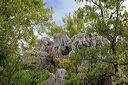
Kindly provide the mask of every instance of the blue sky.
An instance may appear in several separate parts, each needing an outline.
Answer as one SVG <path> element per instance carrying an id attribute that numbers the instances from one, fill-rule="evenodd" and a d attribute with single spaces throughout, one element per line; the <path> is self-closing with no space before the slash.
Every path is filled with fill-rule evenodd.
<path id="1" fill-rule="evenodd" d="M 46 7 L 52 7 L 54 12 L 53 15 L 53 21 L 58 25 L 63 25 L 64 23 L 62 21 L 62 17 L 64 17 L 64 16 L 69 14 L 70 12 L 72 14 L 74 11 L 75 10 L 79 9 L 77 8 L 80 7 L 84 6 L 84 3 L 79 4 L 75 4 L 77 3 L 73 1 L 75 0 L 44 0 L 45 4 L 46 2 Z M 127 3 L 128 5 L 128 0 L 127 0 L 123 3 L 126 7 L 127 9 L 128 7 Z"/>
<path id="2" fill-rule="evenodd" d="M 75 12 L 73 11 L 75 10 L 79 7 L 81 7 L 85 4 L 80 3 L 82 4 L 75 4 L 77 3 L 73 1 L 75 0 L 44 0 L 45 4 L 46 2 L 46 7 L 52 7 L 54 12 L 53 15 L 53 20 L 56 24 L 61 25 L 63 25 L 62 18 L 63 17 L 68 14 L 71 13 Z"/>

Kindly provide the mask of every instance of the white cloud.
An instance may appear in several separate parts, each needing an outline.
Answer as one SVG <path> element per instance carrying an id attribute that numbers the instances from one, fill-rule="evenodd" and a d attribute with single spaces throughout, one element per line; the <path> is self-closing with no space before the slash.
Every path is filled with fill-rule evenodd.
<path id="1" fill-rule="evenodd" d="M 62 18 L 63 17 L 68 14 L 71 13 L 75 12 L 73 11 L 79 8 L 80 7 L 84 6 L 85 3 L 82 3 L 78 4 L 73 0 L 43 0 L 48 4 L 45 4 L 49 7 L 52 7 L 54 11 L 53 17 L 53 21 L 55 21 L 55 23 L 59 25 L 63 25 Z M 126 7 L 127 9 L 128 7 L 128 0 L 127 0 L 123 3 Z"/>
<path id="2" fill-rule="evenodd" d="M 125 0 L 125 2 L 123 4 L 126 8 L 128 11 L 128 0 Z"/>
<path id="3" fill-rule="evenodd" d="M 53 21 L 54 21 L 59 25 L 63 25 L 62 18 L 63 17 L 68 14 L 71 13 L 75 12 L 73 11 L 75 10 L 79 7 L 83 6 L 85 4 L 80 3 L 82 4 L 75 4 L 77 3 L 73 0 L 45 0 L 45 1 L 48 5 L 48 7 L 52 7 L 54 11 L 53 17 Z"/>

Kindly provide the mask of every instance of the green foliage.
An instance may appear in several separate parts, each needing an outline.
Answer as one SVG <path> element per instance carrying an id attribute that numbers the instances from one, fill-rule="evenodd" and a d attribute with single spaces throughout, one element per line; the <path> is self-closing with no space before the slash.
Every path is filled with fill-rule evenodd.
<path id="1" fill-rule="evenodd" d="M 8 56 L 8 53 L 16 54 L 16 53 L 18 50 L 18 43 L 24 41 L 28 48 L 36 42 L 36 36 L 35 38 L 32 26 L 34 25 L 38 25 L 40 23 L 44 23 L 49 20 L 50 16 L 49 11 L 51 10 L 44 8 L 43 9 L 44 3 L 43 4 L 42 0 L 28 0 L 30 1 L 22 0 L 2 0 L 0 3 L 0 35 L 0 44 L 1 57 L 0 57 L 2 61 L 5 57 L 6 56 Z"/>
<path id="2" fill-rule="evenodd" d="M 80 80 L 79 76 L 76 75 L 76 73 L 70 72 L 69 72 L 66 77 L 66 84 L 64 85 L 80 85 Z"/>
<path id="3" fill-rule="evenodd" d="M 107 45 L 105 45 L 94 47 L 87 47 L 81 46 L 76 50 L 72 52 L 69 58 L 58 59 L 58 63 L 64 65 L 67 69 L 68 72 L 66 78 L 66 85 L 81 85 L 82 82 L 87 83 L 85 84 L 91 83 L 92 85 L 96 84 L 105 77 L 108 76 L 112 77 L 113 81 L 113 85 L 128 85 L 128 70 L 127 72 L 128 58 L 127 54 L 128 52 L 128 18 L 128 13 L 121 4 L 125 1 L 123 0 L 74 0 L 78 2 L 78 3 L 84 1 L 91 4 L 86 4 L 83 8 L 79 8 L 72 16 L 70 14 L 63 19 L 65 26 L 58 26 L 54 23 L 48 23 L 51 18 L 51 9 L 44 8 L 44 4 L 42 0 L 1 0 L 0 3 L 0 84 L 3 83 L 3 85 L 42 85 L 43 81 L 47 79 L 49 71 L 54 72 L 56 68 L 50 64 L 45 68 L 49 70 L 42 69 L 44 70 L 39 70 L 38 65 L 35 69 L 28 68 L 26 64 L 37 59 L 29 55 L 28 56 L 29 51 L 33 49 L 37 41 L 37 36 L 34 35 L 34 30 L 37 26 L 39 34 L 45 33 L 49 36 L 53 36 L 56 33 L 65 32 L 71 37 L 79 33 L 85 33 L 89 34 L 93 36 L 100 36 L 107 39 L 109 41 Z M 82 67 L 83 79 L 82 81 L 78 73 L 78 67 Z M 23 58 L 24 62 L 25 63 L 20 59 Z"/>
<path id="4" fill-rule="evenodd" d="M 64 31 L 71 37 L 79 33 L 81 33 L 85 32 L 85 31 L 84 27 L 85 29 L 84 25 L 84 20 L 82 19 L 84 15 L 83 14 L 84 11 L 80 8 L 76 11 L 75 12 L 75 13 L 72 17 L 70 14 L 64 18 L 63 17 L 64 24 L 65 22 Z"/>
<path id="5" fill-rule="evenodd" d="M 108 45 L 103 46 L 99 47 L 87 47 L 78 49 L 72 56 L 72 59 L 74 62 L 73 66 L 74 65 L 78 67 L 80 66 L 82 61 L 86 61 L 86 64 L 83 66 L 86 79 L 85 80 L 92 82 L 93 80 L 96 81 L 104 76 L 108 75 L 112 77 L 114 80 L 113 84 L 115 85 L 117 84 L 122 85 L 126 85 L 127 83 L 127 73 L 122 67 L 127 68 L 127 51 L 128 53 L 127 46 L 127 42 L 128 42 L 126 38 L 127 36 L 127 32 L 128 32 L 126 28 L 128 27 L 127 18 L 127 12 L 124 8 L 121 3 L 125 2 L 123 0 L 81 0 L 75 0 L 78 2 L 86 1 L 84 2 L 89 3 L 91 4 L 87 4 L 82 8 L 81 8 L 76 11 L 76 15 L 71 18 L 70 15 L 67 19 L 66 24 L 67 28 L 65 29 L 69 31 L 66 32 L 71 36 L 72 36 L 78 33 L 81 33 L 81 28 L 82 30 L 83 29 L 85 33 L 90 34 L 94 36 L 101 36 L 109 40 L 109 41 Z M 80 29 L 76 30 L 80 24 L 84 24 Z M 76 24 L 77 19 L 80 23 Z M 81 20 L 79 20 L 79 17 L 81 17 Z"/>
<path id="6" fill-rule="evenodd" d="M 42 85 L 43 81 L 47 79 L 48 77 L 48 73 L 50 73 L 46 70 L 42 71 L 36 70 L 22 70 L 18 72 L 13 75 L 12 82 L 11 81 L 12 85 Z"/>
<path id="7" fill-rule="evenodd" d="M 43 28 L 39 30 L 42 34 L 42 32 L 47 34 L 47 35 L 51 37 L 55 34 L 57 33 L 61 33 L 65 31 L 64 30 L 62 26 L 58 26 L 54 23 L 48 23 L 47 28 L 48 29 L 44 28 Z"/>
<path id="8" fill-rule="evenodd" d="M 30 51 L 37 42 L 37 38 L 34 34 L 34 30 L 32 30 L 36 28 L 32 26 L 34 26 L 42 24 L 46 24 L 51 17 L 51 14 L 50 9 L 44 8 L 44 4 L 42 0 L 1 0 L 0 3 L 0 68 L 2 68 L 0 71 L 0 81 L 4 82 L 5 85 L 9 85 L 11 82 L 11 78 L 13 75 L 15 73 L 22 69 L 22 65 L 21 58 L 25 57 L 26 52 Z"/>
<path id="9" fill-rule="evenodd" d="M 64 84 L 69 85 L 80 85 L 80 77 L 76 74 L 77 72 L 76 73 L 77 69 L 75 65 L 73 65 L 75 63 L 70 63 L 73 64 L 69 66 L 71 67 L 68 69 L 68 74 L 67 72 L 65 79 L 67 80 L 65 81 L 66 83 Z"/>

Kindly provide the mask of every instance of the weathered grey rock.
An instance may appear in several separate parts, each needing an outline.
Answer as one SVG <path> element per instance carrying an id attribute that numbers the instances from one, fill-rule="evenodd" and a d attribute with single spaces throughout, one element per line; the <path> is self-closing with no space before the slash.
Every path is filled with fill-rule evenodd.
<path id="1" fill-rule="evenodd" d="M 69 48 L 67 46 L 68 41 L 69 43 L 70 38 L 64 33 L 59 33 L 55 35 L 53 41 L 54 41 L 54 45 L 53 46 L 52 51 L 54 54 L 55 55 L 59 56 L 68 55 L 69 53 Z"/>
<path id="2" fill-rule="evenodd" d="M 52 50 L 51 51 L 53 44 L 53 43 L 49 38 L 43 37 L 45 38 L 41 38 L 38 42 L 38 44 L 35 48 L 30 54 L 33 55 L 37 56 L 39 59 L 39 60 L 35 62 L 35 63 L 40 65 L 42 69 L 46 64 L 47 66 L 47 62 L 48 64 L 52 59 L 52 55 L 51 57 L 50 53 Z"/>
<path id="3" fill-rule="evenodd" d="M 57 69 L 56 73 L 55 74 L 51 73 L 49 74 L 49 78 L 48 79 L 44 81 L 44 85 L 65 85 L 65 79 L 64 78 L 66 74 L 66 70 L 61 68 L 62 69 Z"/>
<path id="4" fill-rule="evenodd" d="M 55 82 L 56 84 L 55 75 L 56 74 L 51 73 L 50 72 L 49 77 L 45 82 L 44 80 L 44 85 L 56 85 Z"/>
<path id="5" fill-rule="evenodd" d="M 56 81 L 55 85 L 65 85 L 65 79 L 57 78 L 56 77 Z"/>
<path id="6" fill-rule="evenodd" d="M 55 56 L 55 57 L 58 56 L 64 56 L 69 54 L 71 50 L 75 50 L 79 48 L 79 46 L 93 47 L 102 46 L 105 44 L 109 43 L 109 41 L 107 39 L 100 36 L 96 36 L 88 35 L 84 33 L 79 34 L 74 36 L 70 39 L 65 33 L 59 33 L 55 35 L 54 34 L 53 40 L 52 42 L 49 38 L 45 37 L 41 38 L 38 42 L 38 44 L 35 48 L 31 53 L 31 54 L 36 56 L 40 58 L 40 61 L 38 61 L 43 66 L 45 65 L 53 59 L 52 57 Z"/>
<path id="7" fill-rule="evenodd" d="M 105 38 L 100 36 L 96 36 L 88 35 L 84 33 L 79 34 L 74 36 L 70 39 L 65 33 L 59 33 L 55 35 L 54 34 L 53 41 L 52 41 L 48 38 L 44 37 L 38 41 L 38 45 L 36 47 L 31 53 L 31 54 L 36 56 L 40 58 L 40 59 L 41 60 L 36 62 L 42 66 L 40 67 L 45 67 L 45 65 L 46 65 L 53 60 L 53 55 L 54 57 L 58 56 L 61 57 L 59 56 L 64 56 L 69 54 L 70 52 L 75 50 L 79 48 L 79 46 L 92 47 L 102 46 L 109 43 L 109 41 Z M 66 70 L 64 69 L 57 69 L 56 73 L 54 74 L 50 74 L 48 79 L 45 81 L 45 85 L 64 85 L 65 80 L 64 79 L 64 78 L 66 74 Z M 78 67 L 78 76 L 80 76 L 80 79 L 84 80 L 84 73 L 81 71 L 85 68 L 82 68 L 86 65 L 87 61 L 83 59 L 82 63 L 81 61 L 81 65 L 82 66 Z M 107 81 L 108 82 L 107 80 L 110 80 L 108 79 L 103 82 L 103 83 Z M 111 84 L 111 81 L 110 82 Z"/>
<path id="8" fill-rule="evenodd" d="M 55 76 L 56 76 L 56 85 L 65 85 L 65 79 L 64 78 L 66 74 L 66 70 L 64 69 L 57 69 Z"/>
<path id="9" fill-rule="evenodd" d="M 80 45 L 81 46 L 92 47 L 101 46 L 105 44 L 108 44 L 109 42 L 107 39 L 100 36 L 96 36 L 88 35 L 84 33 L 83 33 L 76 35 L 72 37 L 68 43 L 68 46 L 71 47 L 72 50 L 78 49 Z"/>
<path id="10" fill-rule="evenodd" d="M 88 48 L 88 47 L 92 47 L 95 48 L 99 46 L 103 46 L 110 43 L 109 42 L 106 38 L 105 38 L 101 36 L 95 36 L 89 35 L 82 33 L 77 35 L 76 35 L 72 37 L 68 43 L 68 45 L 72 50 L 76 50 L 79 49 L 80 46 L 84 46 Z M 77 69 L 77 73 L 79 74 L 76 74 L 80 77 L 81 83 L 81 85 L 85 85 L 85 81 L 84 78 L 85 80 L 84 72 L 83 72 L 85 65 L 86 67 L 87 60 L 85 59 L 84 58 L 82 62 L 81 63 L 81 67 L 80 65 Z M 104 82 L 99 81 L 101 82 L 96 85 L 105 85 L 105 83 L 106 83 L 107 80 L 108 84 L 106 84 L 106 85 L 110 85 L 109 84 L 111 85 L 111 80 L 110 78 L 106 78 L 102 81 Z M 105 57 L 103 55 L 101 55 L 97 57 L 101 58 L 99 57 Z M 95 84 L 91 84 L 89 85 L 94 85 Z M 88 85 L 90 84 L 86 84 Z"/>
<path id="11" fill-rule="evenodd" d="M 56 33 L 58 34 L 54 35 L 53 42 L 54 40 L 54 44 L 59 44 L 57 45 L 63 46 L 67 45 L 67 44 L 70 39 L 67 35 L 68 34 L 62 33 Z"/>
<path id="12" fill-rule="evenodd" d="M 62 68 L 61 69 L 57 69 L 56 74 L 55 72 L 56 78 L 59 78 L 64 79 L 66 72 L 66 70 Z"/>
<path id="13" fill-rule="evenodd" d="M 35 56 L 39 57 L 39 59 L 41 60 L 37 61 L 39 65 L 39 62 L 43 68 L 48 62 L 50 62 L 53 58 L 53 56 L 59 56 L 68 55 L 69 54 L 69 50 L 67 46 L 66 47 L 68 40 L 69 42 L 69 37 L 64 33 L 59 33 L 55 35 L 53 40 L 52 42 L 49 38 L 45 37 L 41 38 L 38 42 L 38 44 L 35 48 L 31 53 L 31 55 L 35 55 Z"/>

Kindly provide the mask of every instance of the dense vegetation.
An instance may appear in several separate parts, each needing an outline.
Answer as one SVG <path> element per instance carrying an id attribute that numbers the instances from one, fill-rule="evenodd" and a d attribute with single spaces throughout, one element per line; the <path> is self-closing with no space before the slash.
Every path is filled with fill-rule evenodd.
<path id="1" fill-rule="evenodd" d="M 48 37 L 53 37 L 54 34 L 63 32 L 67 34 L 70 38 L 78 34 L 83 33 L 87 34 L 91 36 L 100 36 L 108 40 L 108 44 L 100 46 L 94 47 L 89 47 L 81 46 L 72 52 L 72 50 L 67 57 L 68 58 L 58 57 L 54 56 L 55 60 L 59 61 L 67 71 L 67 76 L 64 78 L 66 79 L 65 84 L 70 85 L 82 85 L 83 83 L 86 85 L 104 85 L 103 82 L 106 77 L 111 79 L 113 85 L 128 85 L 128 54 L 127 56 L 128 50 L 128 12 L 123 4 L 125 0 L 75 0 L 78 4 L 83 2 L 87 4 L 83 7 L 76 10 L 74 14 L 65 16 L 63 20 L 65 24 L 64 26 L 58 26 L 50 21 L 52 18 L 52 10 L 44 7 L 45 3 L 41 0 L 1 0 L 0 3 L 0 85 L 42 85 L 42 82 L 47 79 L 50 72 L 54 72 L 58 68 L 55 64 L 56 67 L 51 68 L 49 65 L 42 69 L 38 64 L 36 67 L 30 67 L 29 62 L 37 59 L 37 57 L 31 56 L 29 52 L 33 50 L 37 43 L 38 39 L 37 35 L 34 35 L 34 31 L 37 30 L 41 34 L 42 32 L 46 33 Z M 76 71 L 78 67 L 81 67 L 81 62 L 86 61 L 86 65 L 82 65 L 83 79 L 82 81 Z M 68 63 L 66 66 L 64 62 Z"/>

